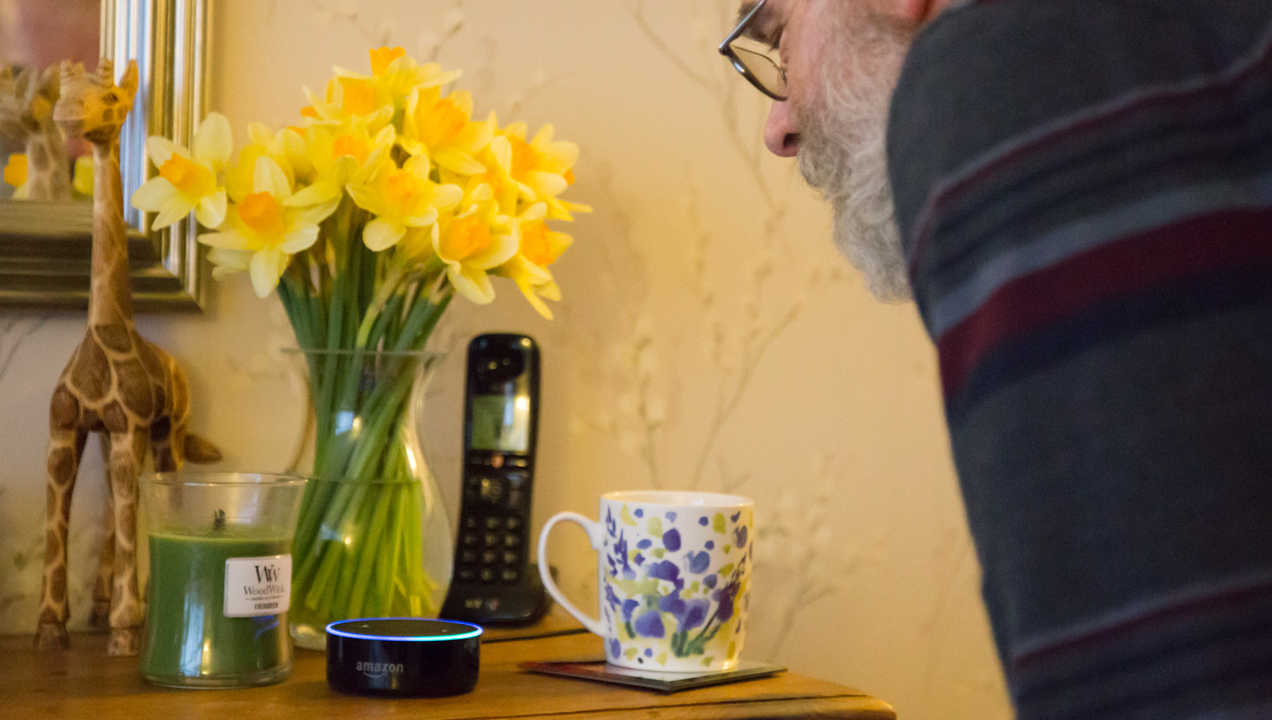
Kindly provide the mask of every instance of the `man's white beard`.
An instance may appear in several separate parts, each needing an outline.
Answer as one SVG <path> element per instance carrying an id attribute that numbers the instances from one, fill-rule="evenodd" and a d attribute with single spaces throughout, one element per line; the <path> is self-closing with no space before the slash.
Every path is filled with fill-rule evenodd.
<path id="1" fill-rule="evenodd" d="M 816 106 L 806 107 L 796 101 L 793 108 L 801 129 L 799 165 L 803 178 L 832 204 L 834 215 L 834 239 L 837 246 L 864 275 L 867 288 L 880 300 L 893 302 L 910 299 L 911 289 L 896 222 L 886 160 L 886 129 L 890 98 L 909 43 L 909 33 L 877 18 L 863 16 L 859 10 L 849 10 L 829 35 L 825 63 L 817 70 L 823 93 Z"/>

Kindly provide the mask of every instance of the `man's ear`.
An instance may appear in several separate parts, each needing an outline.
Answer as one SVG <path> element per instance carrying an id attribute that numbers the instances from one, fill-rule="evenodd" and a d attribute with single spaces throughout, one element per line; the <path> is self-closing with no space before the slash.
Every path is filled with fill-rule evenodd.
<path id="1" fill-rule="evenodd" d="M 906 20 L 918 25 L 929 19 L 929 15 L 933 14 L 946 4 L 937 0 L 896 0 L 898 13 L 902 19 Z"/>

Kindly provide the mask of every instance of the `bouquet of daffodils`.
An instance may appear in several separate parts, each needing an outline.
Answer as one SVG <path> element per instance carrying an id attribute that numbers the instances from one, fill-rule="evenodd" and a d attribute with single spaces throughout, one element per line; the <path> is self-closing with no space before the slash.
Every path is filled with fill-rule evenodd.
<path id="1" fill-rule="evenodd" d="M 393 440 L 404 432 L 411 385 L 409 378 L 420 366 L 419 353 L 456 292 L 479 305 L 493 301 L 492 275 L 512 280 L 540 315 L 552 318 L 544 299 L 560 300 L 550 267 L 572 242 L 570 236 L 550 229 L 549 221 L 567 221 L 587 207 L 559 199 L 572 182 L 578 146 L 554 140 L 551 125 L 528 138 L 523 122 L 500 127 L 493 112 L 484 120 L 474 120 L 470 94 L 444 90 L 460 74 L 417 62 L 397 47 L 371 50 L 371 75 L 337 69 L 320 97 L 305 89 L 309 103 L 297 124 L 276 130 L 257 124 L 249 126 L 250 141 L 233 162 L 230 125 L 222 115 L 210 114 L 199 127 L 189 151 L 162 137 L 150 137 L 146 150 L 160 172 L 133 195 L 133 206 L 156 214 L 152 227 L 163 227 L 194 213 L 199 224 L 213 231 L 202 235 L 217 278 L 245 270 L 260 298 L 277 290 L 307 361 L 316 420 L 315 476 L 342 482 L 309 484 L 294 547 L 293 614 L 311 612 L 316 620 L 372 614 L 436 614 L 428 599 L 433 579 L 420 576 L 419 489 L 377 494 L 369 486 L 410 473 L 416 459 Z M 367 388 L 368 357 L 390 379 Z M 355 541 L 346 528 L 362 528 Z M 322 542 L 334 534 L 343 542 Z"/>

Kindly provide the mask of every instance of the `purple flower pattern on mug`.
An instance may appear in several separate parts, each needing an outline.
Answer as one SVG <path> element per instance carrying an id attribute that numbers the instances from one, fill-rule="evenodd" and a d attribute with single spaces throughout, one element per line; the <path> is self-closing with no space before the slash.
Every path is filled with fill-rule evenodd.
<path id="1" fill-rule="evenodd" d="M 611 577 L 619 577 L 621 567 L 621 575 L 623 580 L 632 580 L 636 579 L 636 572 L 631 568 L 630 559 L 628 553 L 628 545 L 623 532 L 620 532 L 618 538 L 614 544 L 614 551 L 613 555 L 608 557 L 611 573 Z"/>
<path id="2" fill-rule="evenodd" d="M 646 612 L 637 619 L 634 624 L 634 628 L 637 635 L 641 637 L 652 638 L 663 638 L 665 635 L 665 630 L 660 613 L 654 610 L 651 610 Z"/>
<path id="3" fill-rule="evenodd" d="M 704 551 L 695 553 L 691 551 L 687 554 L 688 566 L 688 571 L 693 574 L 701 574 L 707 571 L 710 563 L 710 553 Z"/>
<path id="4" fill-rule="evenodd" d="M 685 521 L 706 528 L 706 532 L 731 543 L 724 545 L 725 559 L 746 548 L 741 558 L 712 571 L 712 553 L 720 540 L 702 540 L 703 531 L 696 529 L 690 534 L 698 546 L 685 548 L 682 530 L 674 526 L 664 529 L 663 518 L 670 524 L 678 520 L 675 512 L 662 513 L 661 519 L 639 507 L 623 508 L 618 518 L 607 508 L 606 516 L 607 548 L 606 608 L 621 616 L 620 637 L 606 644 L 609 652 L 641 663 L 654 656 L 649 647 L 622 647 L 624 636 L 638 643 L 641 639 L 668 643 L 672 656 L 709 656 L 727 651 L 732 658 L 734 639 L 741 631 L 741 619 L 749 603 L 749 561 L 751 553 L 747 527 L 738 524 L 743 512 L 724 514 L 685 517 Z M 631 548 L 625 526 L 632 526 Z M 615 652 L 613 642 L 619 642 L 620 652 Z M 668 653 L 663 653 L 656 662 L 661 663 Z"/>
<path id="5" fill-rule="evenodd" d="M 640 604 L 637 600 L 631 599 L 623 600 L 622 607 L 622 611 L 625 622 L 630 622 L 633 613 Z"/>

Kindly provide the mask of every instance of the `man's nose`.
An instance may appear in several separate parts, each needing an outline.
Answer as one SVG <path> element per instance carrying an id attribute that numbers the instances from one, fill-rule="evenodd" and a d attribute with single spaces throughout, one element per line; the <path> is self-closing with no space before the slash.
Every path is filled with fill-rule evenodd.
<path id="1" fill-rule="evenodd" d="M 772 153 L 780 157 L 793 157 L 797 155 L 800 141 L 799 128 L 788 101 L 774 101 L 767 118 L 764 131 L 764 140 L 767 147 Z"/>

